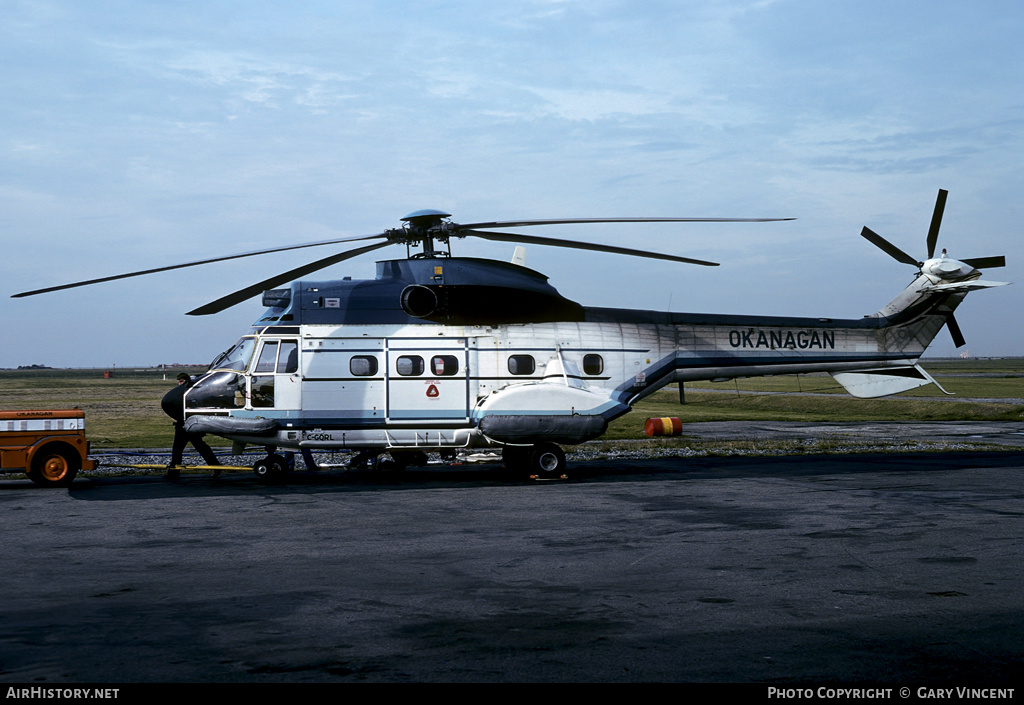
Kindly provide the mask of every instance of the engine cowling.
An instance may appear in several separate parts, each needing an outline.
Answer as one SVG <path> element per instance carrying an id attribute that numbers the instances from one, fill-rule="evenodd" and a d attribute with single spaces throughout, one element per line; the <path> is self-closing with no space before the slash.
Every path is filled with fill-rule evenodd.
<path id="1" fill-rule="evenodd" d="M 475 285 L 434 285 L 412 284 L 404 288 L 400 296 L 400 308 L 411 317 L 450 324 L 542 322 L 560 320 L 571 321 L 584 319 L 583 308 L 555 293 L 533 291 L 510 287 Z"/>

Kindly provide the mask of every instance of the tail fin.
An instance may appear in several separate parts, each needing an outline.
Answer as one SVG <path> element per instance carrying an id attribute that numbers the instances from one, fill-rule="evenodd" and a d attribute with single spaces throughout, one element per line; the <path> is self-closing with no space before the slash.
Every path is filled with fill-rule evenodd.
<path id="1" fill-rule="evenodd" d="M 885 318 L 885 322 L 878 330 L 884 350 L 898 353 L 913 364 L 849 372 L 831 373 L 834 379 L 855 397 L 870 398 L 891 395 L 929 384 L 935 384 L 943 393 L 949 394 L 916 362 L 944 325 L 948 326 L 957 348 L 965 344 L 953 312 L 970 291 L 1004 285 L 1007 283 L 972 281 L 935 284 L 927 275 L 921 275 L 904 291 L 873 317 Z"/>
<path id="2" fill-rule="evenodd" d="M 919 261 L 865 226 L 861 232 L 864 237 L 898 261 L 918 267 L 918 276 L 906 289 L 872 317 L 885 319 L 879 328 L 880 344 L 884 350 L 898 354 L 913 364 L 851 372 L 834 373 L 833 377 L 854 396 L 875 397 L 896 393 L 932 383 L 939 385 L 916 362 L 944 325 L 948 328 L 956 348 L 965 345 L 965 339 L 953 313 L 969 292 L 1004 285 L 1008 283 L 981 281 L 979 268 L 1005 267 L 1005 256 L 955 260 L 947 256 L 945 248 L 937 258 L 935 252 L 947 191 L 939 190 L 927 238 L 927 259 Z"/>
<path id="3" fill-rule="evenodd" d="M 956 348 L 965 345 L 965 340 L 953 313 L 970 291 L 1006 286 L 1009 282 L 993 282 L 976 279 L 960 281 L 936 281 L 935 277 L 922 273 L 916 280 L 874 316 L 887 319 L 886 324 L 883 328 L 886 332 L 886 349 L 911 352 L 916 350 L 920 356 L 945 324 L 948 328 Z"/>

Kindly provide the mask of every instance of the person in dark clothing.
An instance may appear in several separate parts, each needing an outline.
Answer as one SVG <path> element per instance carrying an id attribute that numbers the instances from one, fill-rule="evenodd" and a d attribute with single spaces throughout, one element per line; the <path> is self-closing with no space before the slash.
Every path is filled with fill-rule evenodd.
<path id="1" fill-rule="evenodd" d="M 163 409 L 174 421 L 174 436 L 171 460 L 167 466 L 166 479 L 178 479 L 184 450 L 187 444 L 191 443 L 195 449 L 204 459 L 208 465 L 219 466 L 220 462 L 210 447 L 203 439 L 203 434 L 191 433 L 187 432 L 184 427 L 184 394 L 192 384 L 192 378 L 187 373 L 180 373 L 177 377 L 177 386 L 168 391 L 164 396 L 161 403 Z M 219 477 L 221 471 L 218 467 L 213 474 L 214 478 Z"/>

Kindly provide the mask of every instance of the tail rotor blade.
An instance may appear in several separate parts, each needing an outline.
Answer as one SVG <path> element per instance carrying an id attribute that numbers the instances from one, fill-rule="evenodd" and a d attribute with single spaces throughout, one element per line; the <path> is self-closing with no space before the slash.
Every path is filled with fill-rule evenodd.
<path id="1" fill-rule="evenodd" d="M 947 317 L 946 323 L 953 340 L 955 347 L 959 348 L 964 346 L 966 343 L 959 326 L 955 318 L 951 312 Z"/>
<path id="2" fill-rule="evenodd" d="M 977 269 L 987 269 L 1001 267 L 1006 267 L 1005 256 L 995 256 L 993 257 L 989 257 L 962 259 L 961 261 Z"/>
<path id="3" fill-rule="evenodd" d="M 927 251 L 928 259 L 933 259 L 939 230 L 948 193 L 945 189 L 940 189 L 937 198 L 927 238 Z"/>
<path id="4" fill-rule="evenodd" d="M 864 227 L 861 234 L 865 238 L 884 251 L 899 262 L 916 266 L 920 264 L 918 260 L 912 257 L 868 228 Z"/>

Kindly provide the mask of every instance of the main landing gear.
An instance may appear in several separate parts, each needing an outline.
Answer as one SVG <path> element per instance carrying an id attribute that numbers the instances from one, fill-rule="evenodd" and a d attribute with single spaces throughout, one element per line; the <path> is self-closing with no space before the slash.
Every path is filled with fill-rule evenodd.
<path id="1" fill-rule="evenodd" d="M 548 478 L 561 476 L 566 468 L 566 460 L 564 452 L 559 446 L 553 443 L 545 442 L 530 446 L 504 446 L 502 455 L 505 465 L 511 469 L 525 471 L 532 475 Z"/>

